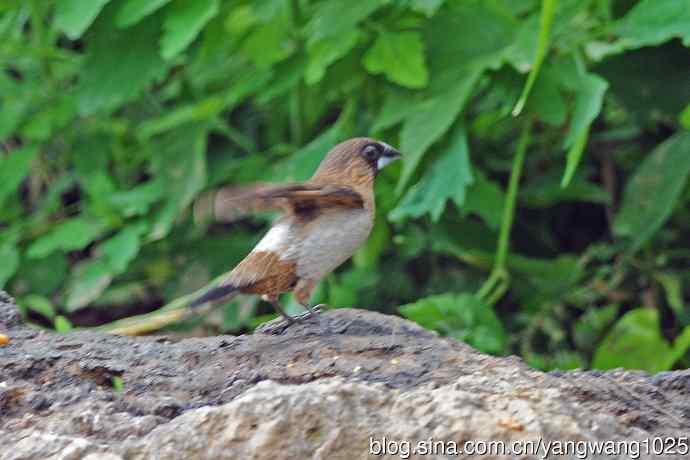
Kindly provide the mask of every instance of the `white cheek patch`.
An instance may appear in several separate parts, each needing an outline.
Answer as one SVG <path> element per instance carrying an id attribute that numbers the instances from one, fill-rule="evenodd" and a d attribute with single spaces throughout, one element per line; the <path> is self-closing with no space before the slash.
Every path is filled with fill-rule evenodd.
<path id="1" fill-rule="evenodd" d="M 380 170 L 392 162 L 400 158 L 396 156 L 381 156 L 377 161 L 377 169 Z"/>
<path id="2" fill-rule="evenodd" d="M 284 248 L 289 238 L 289 234 L 290 230 L 289 225 L 285 223 L 281 223 L 272 227 L 264 237 L 262 238 L 253 251 L 279 251 Z"/>

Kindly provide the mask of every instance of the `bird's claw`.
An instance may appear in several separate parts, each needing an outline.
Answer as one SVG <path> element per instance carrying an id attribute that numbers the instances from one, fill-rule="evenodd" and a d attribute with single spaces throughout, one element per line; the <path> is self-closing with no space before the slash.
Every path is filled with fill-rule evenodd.
<path id="1" fill-rule="evenodd" d="M 283 315 L 282 320 L 279 321 L 275 320 L 265 323 L 257 327 L 255 331 L 263 334 L 278 335 L 282 334 L 288 327 L 294 324 L 308 319 L 321 312 L 328 305 L 324 304 L 319 304 L 313 307 L 307 307 L 308 311 L 302 314 L 294 316 L 290 316 L 286 314 Z"/>

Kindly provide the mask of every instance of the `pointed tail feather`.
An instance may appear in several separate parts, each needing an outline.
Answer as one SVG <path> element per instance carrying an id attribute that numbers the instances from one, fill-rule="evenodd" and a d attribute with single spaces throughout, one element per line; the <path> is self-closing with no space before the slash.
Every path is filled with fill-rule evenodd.
<path id="1" fill-rule="evenodd" d="M 195 308 L 200 306 L 209 302 L 215 301 L 227 297 L 238 290 L 236 286 L 229 285 L 215 287 L 203 294 L 194 300 L 189 304 L 189 308 Z"/>

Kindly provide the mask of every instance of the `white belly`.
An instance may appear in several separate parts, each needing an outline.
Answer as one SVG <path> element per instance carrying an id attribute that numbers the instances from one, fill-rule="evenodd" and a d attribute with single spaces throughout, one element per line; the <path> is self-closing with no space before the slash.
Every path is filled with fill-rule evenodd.
<path id="1" fill-rule="evenodd" d="M 329 213 L 318 218 L 318 231 L 310 231 L 295 249 L 298 255 L 297 275 L 302 278 L 318 281 L 352 256 L 357 249 L 366 241 L 373 226 L 373 220 L 367 210 L 348 210 Z"/>

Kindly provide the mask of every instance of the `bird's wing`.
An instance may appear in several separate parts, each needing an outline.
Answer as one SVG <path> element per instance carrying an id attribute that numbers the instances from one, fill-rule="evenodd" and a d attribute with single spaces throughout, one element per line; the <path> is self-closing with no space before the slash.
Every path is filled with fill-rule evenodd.
<path id="1" fill-rule="evenodd" d="M 211 214 L 214 218 L 231 221 L 252 212 L 258 212 L 270 210 L 279 210 L 297 215 L 312 213 L 321 208 L 333 207 L 352 208 L 362 208 L 364 204 L 363 197 L 351 187 L 336 185 L 313 184 L 308 182 L 282 185 L 273 185 L 261 184 L 245 187 L 228 187 L 222 188 L 202 198 L 197 204 L 195 212 L 200 218 Z"/>

